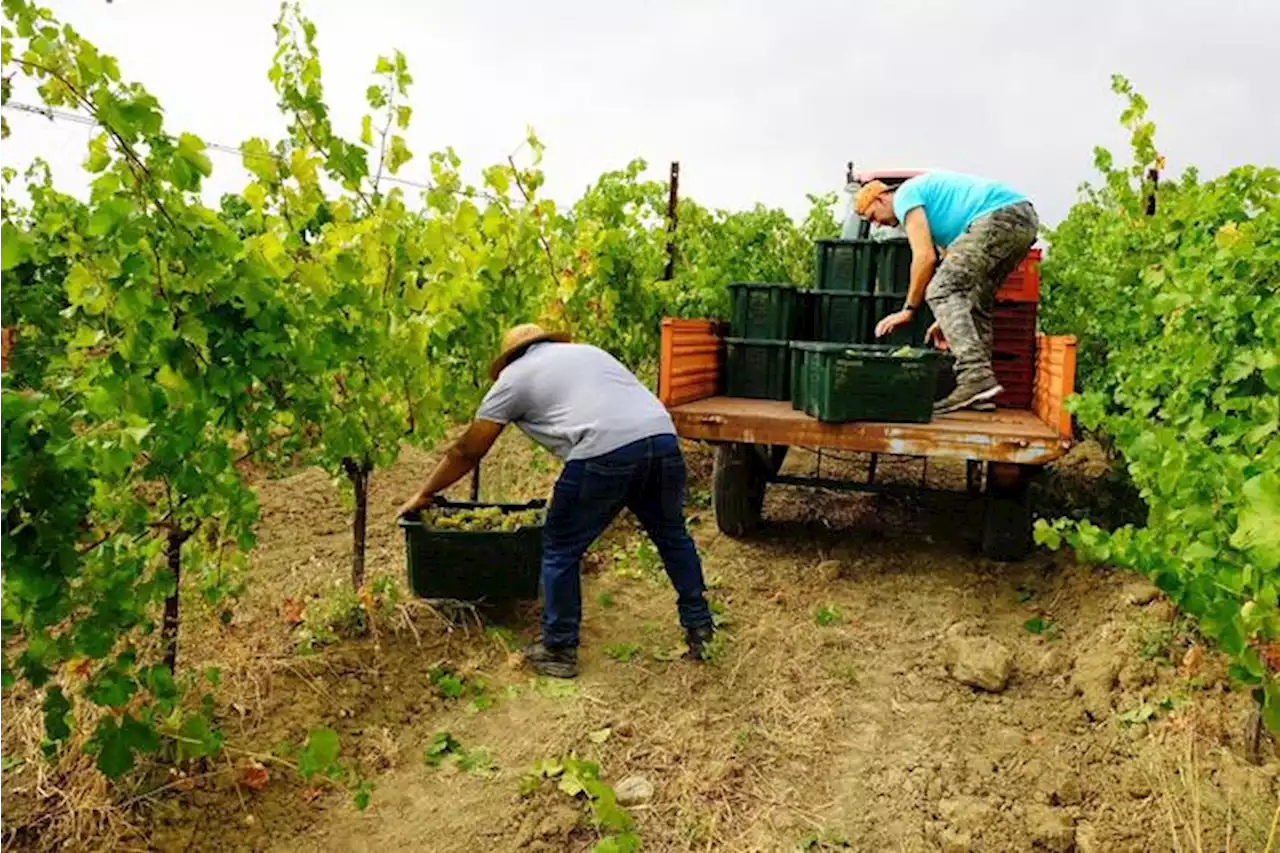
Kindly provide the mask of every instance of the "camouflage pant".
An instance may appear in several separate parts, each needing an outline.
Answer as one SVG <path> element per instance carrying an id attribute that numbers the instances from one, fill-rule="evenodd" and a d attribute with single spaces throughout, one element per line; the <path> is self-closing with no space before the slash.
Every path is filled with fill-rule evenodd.
<path id="1" fill-rule="evenodd" d="M 1001 208 L 976 220 L 948 248 L 945 262 L 939 266 L 926 291 L 926 300 L 950 346 L 956 360 L 957 382 L 985 382 L 992 377 L 992 317 L 996 291 L 1024 257 L 1036 239 L 1039 220 L 1031 202 L 1022 202 Z"/>

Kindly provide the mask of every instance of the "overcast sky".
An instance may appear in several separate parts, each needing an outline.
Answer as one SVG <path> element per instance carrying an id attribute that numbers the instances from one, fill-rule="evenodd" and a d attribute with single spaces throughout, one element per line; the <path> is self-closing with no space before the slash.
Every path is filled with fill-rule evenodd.
<path id="1" fill-rule="evenodd" d="M 401 175 L 425 179 L 428 151 L 451 144 L 473 169 L 506 158 L 531 124 L 547 146 L 548 193 L 568 202 L 601 172 L 642 156 L 658 176 L 674 158 L 682 163 L 682 191 L 713 207 L 740 208 L 759 202 L 801 213 L 806 193 L 839 189 L 847 160 L 868 167 L 946 167 L 1005 179 L 1031 196 L 1048 222 L 1063 216 L 1080 181 L 1091 176 L 1092 146 L 1104 143 L 1120 153 L 1126 141 L 1117 123 L 1119 100 L 1108 91 L 1111 72 L 1127 74 L 1150 103 L 1159 145 L 1174 170 L 1193 163 L 1210 175 L 1243 163 L 1280 163 L 1280 101 L 1275 60 L 1280 11 L 1278 0 L 1127 2 L 1123 0 L 916 2 L 889 0 L 735 2 L 704 0 L 446 3 L 403 0 L 308 0 L 304 10 L 317 22 L 327 96 L 340 130 L 355 138 L 375 57 L 396 47 L 405 52 L 415 78 L 410 146 L 418 156 Z M 277 137 L 282 128 L 266 73 L 273 50 L 271 24 L 279 6 L 271 0 L 114 0 L 61 0 L 47 5 L 119 62 L 126 78 L 140 81 L 163 103 L 170 132 L 193 131 L 209 142 L 237 145 L 251 135 Z M 51 161 L 61 187 L 78 192 L 85 183 L 79 167 L 91 129 L 5 111 L 14 135 L 2 145 L 5 165 L 21 166 L 37 153 Z M 236 156 L 214 152 L 213 194 L 242 187 L 246 179 Z"/>

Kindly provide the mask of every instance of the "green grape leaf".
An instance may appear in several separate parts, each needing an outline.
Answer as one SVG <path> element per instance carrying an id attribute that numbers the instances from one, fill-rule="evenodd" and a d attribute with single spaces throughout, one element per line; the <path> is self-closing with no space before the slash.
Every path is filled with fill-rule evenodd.
<path id="1" fill-rule="evenodd" d="M 5 221 L 0 227 L 0 270 L 7 271 L 19 265 L 29 256 L 29 244 L 25 236 L 12 223 Z"/>
<path id="2" fill-rule="evenodd" d="M 300 773 L 304 779 L 309 780 L 319 773 L 327 772 L 336 761 L 339 753 L 339 736 L 334 730 L 327 728 L 319 728 L 309 731 L 305 744 L 300 753 L 298 763 Z"/>
<path id="3" fill-rule="evenodd" d="M 1244 504 L 1239 512 L 1236 528 L 1230 537 L 1231 546 L 1249 552 L 1257 558 L 1261 566 L 1273 569 L 1280 567 L 1280 475 L 1271 472 L 1255 476 L 1245 483 L 1243 489 Z"/>

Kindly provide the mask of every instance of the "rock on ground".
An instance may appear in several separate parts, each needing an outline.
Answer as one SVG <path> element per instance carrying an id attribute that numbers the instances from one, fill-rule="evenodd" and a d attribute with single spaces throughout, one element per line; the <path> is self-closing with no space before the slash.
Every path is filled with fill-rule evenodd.
<path id="1" fill-rule="evenodd" d="M 1113 709 L 1111 692 L 1116 683 L 1121 663 L 1116 644 L 1107 636 L 1100 634 L 1095 643 L 1077 657 L 1071 680 L 1073 690 L 1082 696 L 1087 714 L 1095 721 L 1109 717 Z"/>
<path id="2" fill-rule="evenodd" d="M 654 784 L 642 776 L 628 776 L 619 782 L 614 788 L 617 801 L 621 806 L 631 806 L 646 803 L 653 798 L 655 791 Z"/>
<path id="3" fill-rule="evenodd" d="M 1027 808 L 1026 817 L 1028 835 L 1036 846 L 1056 853 L 1068 853 L 1075 848 L 1075 829 L 1066 815 L 1055 809 L 1041 805 L 1032 805 Z"/>
<path id="4" fill-rule="evenodd" d="M 1002 692 L 1006 687 L 1012 671 L 1012 656 L 1008 649 L 989 637 L 954 636 L 949 639 L 947 650 L 947 666 L 952 677 L 964 684 L 992 692 Z"/>

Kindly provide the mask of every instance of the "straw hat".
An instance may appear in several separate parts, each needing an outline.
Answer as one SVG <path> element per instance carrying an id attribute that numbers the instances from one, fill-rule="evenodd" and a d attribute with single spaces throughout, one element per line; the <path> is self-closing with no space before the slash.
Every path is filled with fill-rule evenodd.
<path id="1" fill-rule="evenodd" d="M 570 342 L 570 336 L 565 333 L 547 331 L 537 324 L 530 323 L 516 326 L 507 331 L 503 336 L 499 355 L 490 365 L 490 378 L 496 380 L 504 368 L 524 349 L 536 343 L 547 341 L 565 343 Z"/>

